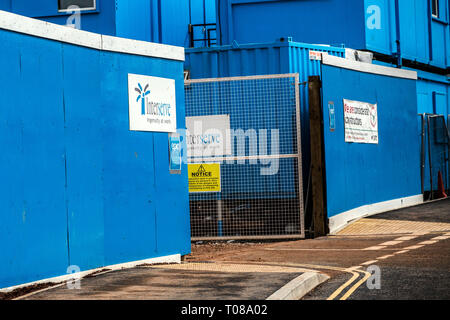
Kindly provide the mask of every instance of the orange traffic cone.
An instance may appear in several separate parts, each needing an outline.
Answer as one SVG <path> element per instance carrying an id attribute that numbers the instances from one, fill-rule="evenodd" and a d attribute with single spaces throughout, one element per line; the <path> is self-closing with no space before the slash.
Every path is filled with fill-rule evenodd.
<path id="1" fill-rule="evenodd" d="M 438 173 L 438 198 L 447 198 L 447 193 L 446 195 L 445 190 L 442 175 L 440 171 Z"/>

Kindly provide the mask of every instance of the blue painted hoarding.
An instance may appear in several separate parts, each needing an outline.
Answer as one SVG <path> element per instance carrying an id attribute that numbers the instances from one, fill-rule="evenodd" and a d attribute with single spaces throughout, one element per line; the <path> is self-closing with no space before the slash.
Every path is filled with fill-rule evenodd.
<path id="1" fill-rule="evenodd" d="M 328 217 L 333 217 L 337 215 L 362 206 L 385 202 L 392 200 L 416 196 L 421 194 L 420 161 L 418 134 L 417 111 L 416 80 L 395 77 L 352 70 L 324 64 L 322 68 L 322 78 L 325 164 L 326 168 L 326 196 Z M 377 143 L 362 143 L 346 142 L 346 127 L 350 124 L 344 115 L 344 99 L 362 102 L 377 105 Z M 328 115 L 328 106 L 332 102 L 335 106 L 335 129 L 330 131 L 330 121 Z"/>
<path id="2" fill-rule="evenodd" d="M 176 82 L 177 128 L 185 128 L 184 105 L 183 62 L 178 60 L 109 51 L 42 38 L 0 29 L 0 87 L 0 142 L 2 146 L 0 200 L 4 205 L 0 214 L 0 288 L 67 274 L 68 265 L 77 265 L 82 271 L 109 265 L 190 252 L 189 204 L 186 167 L 182 166 L 182 175 L 173 175 L 169 173 L 168 133 L 130 131 L 129 116 L 128 73 L 172 79 Z M 85 32 L 77 31 L 76 38 L 85 37 Z M 18 26 L 22 22 L 17 15 Z"/>

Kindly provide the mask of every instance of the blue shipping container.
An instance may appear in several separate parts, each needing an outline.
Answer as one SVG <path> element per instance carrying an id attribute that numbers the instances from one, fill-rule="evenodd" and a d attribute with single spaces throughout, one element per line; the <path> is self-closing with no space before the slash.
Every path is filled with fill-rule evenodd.
<path id="1" fill-rule="evenodd" d="M 235 40 L 241 43 L 257 43 L 274 41 L 281 37 L 292 37 L 294 41 L 328 44 L 335 46 L 343 44 L 347 47 L 362 50 L 369 50 L 382 54 L 425 64 L 444 69 L 450 67 L 450 46 L 449 7 L 448 0 L 439 0 L 438 12 L 432 12 L 431 0 L 353 0 L 349 1 L 335 0 L 322 1 L 308 0 L 293 0 L 289 1 L 269 0 L 262 1 L 244 0 L 216 0 L 218 11 L 218 31 L 221 36 L 221 44 L 230 44 Z"/>
<path id="2" fill-rule="evenodd" d="M 304 180 L 308 177 L 310 158 L 309 148 L 310 144 L 309 127 L 308 90 L 306 83 L 309 76 L 320 75 L 320 62 L 315 55 L 309 53 L 321 52 L 340 57 L 344 57 L 345 49 L 325 46 L 317 46 L 289 41 L 264 44 L 251 44 L 227 46 L 186 50 L 186 56 L 185 69 L 189 71 L 192 79 L 232 77 L 258 75 L 298 73 L 300 85 L 300 100 L 303 173 Z M 192 115 L 188 109 L 186 113 Z"/>

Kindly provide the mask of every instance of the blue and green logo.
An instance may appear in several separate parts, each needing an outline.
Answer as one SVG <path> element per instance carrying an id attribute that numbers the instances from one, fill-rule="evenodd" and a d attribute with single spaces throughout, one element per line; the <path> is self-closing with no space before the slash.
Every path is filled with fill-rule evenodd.
<path id="1" fill-rule="evenodd" d="M 139 93 L 139 96 L 138 96 L 136 101 L 139 102 L 140 99 L 141 101 L 141 114 L 144 115 L 146 114 L 146 110 L 144 109 L 146 108 L 145 103 L 145 97 L 149 95 L 151 92 L 152 91 L 148 90 L 149 86 L 148 83 L 143 90 L 143 88 L 139 82 L 138 84 L 138 88 L 135 88 L 135 91 Z"/>

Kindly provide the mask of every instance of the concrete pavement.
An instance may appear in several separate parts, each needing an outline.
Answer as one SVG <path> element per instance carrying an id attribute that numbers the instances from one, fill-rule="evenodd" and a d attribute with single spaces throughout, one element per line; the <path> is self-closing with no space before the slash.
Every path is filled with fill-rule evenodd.
<path id="1" fill-rule="evenodd" d="M 208 263 L 185 263 L 180 265 L 168 265 L 144 266 L 126 270 L 108 272 L 81 280 L 79 289 L 71 289 L 64 285 L 26 296 L 20 299 L 33 300 L 187 300 L 264 300 L 268 298 L 279 299 L 297 298 L 304 295 L 321 282 L 328 278 L 310 277 L 316 274 L 302 268 L 238 264 Z M 312 287 L 303 288 L 305 282 L 312 280 L 319 281 Z M 277 292 L 290 282 L 291 288 L 284 288 L 284 292 Z"/>
<path id="2" fill-rule="evenodd" d="M 362 219 L 342 230 L 338 235 L 306 240 L 265 243 L 231 242 L 193 244 L 193 253 L 185 258 L 185 263 L 181 265 L 144 266 L 133 269 L 107 273 L 82 280 L 80 290 L 69 290 L 64 286 L 28 296 L 24 299 L 47 299 L 54 300 L 86 299 L 205 300 L 264 300 L 300 277 L 315 271 L 328 275 L 331 279 L 318 286 L 302 299 L 308 300 L 327 299 L 345 300 L 363 299 L 450 299 L 450 200 L 444 200 Z"/>

